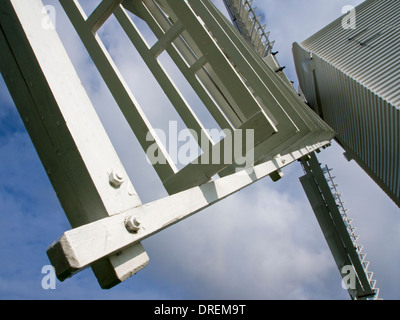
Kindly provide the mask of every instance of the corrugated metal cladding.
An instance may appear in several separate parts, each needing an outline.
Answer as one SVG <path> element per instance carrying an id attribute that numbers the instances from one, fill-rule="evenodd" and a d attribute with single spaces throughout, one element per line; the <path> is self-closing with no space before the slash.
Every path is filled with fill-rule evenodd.
<path id="1" fill-rule="evenodd" d="M 292 47 L 301 90 L 310 105 L 337 133 L 337 139 L 350 155 L 378 184 L 400 208 L 400 131 L 399 127 L 400 117 L 400 0 L 367 0 L 355 8 L 355 29 L 345 28 L 349 26 L 347 18 L 353 17 L 351 13 L 338 19 L 300 44 L 296 43 Z"/>

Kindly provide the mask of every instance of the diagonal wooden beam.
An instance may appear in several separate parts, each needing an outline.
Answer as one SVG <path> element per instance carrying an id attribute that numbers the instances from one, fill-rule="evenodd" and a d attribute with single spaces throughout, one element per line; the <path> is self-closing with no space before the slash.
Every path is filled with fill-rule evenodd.
<path id="1" fill-rule="evenodd" d="M 103 0 L 96 8 L 86 20 L 86 23 L 91 31 L 91 32 L 96 33 L 98 30 L 113 13 L 116 8 L 124 1 L 122 0 Z"/>
<path id="2" fill-rule="evenodd" d="M 242 171 L 231 175 L 182 192 L 129 210 L 125 212 L 66 232 L 48 248 L 47 253 L 56 271 L 57 276 L 62 280 L 98 260 L 138 242 L 159 232 L 168 227 L 181 221 L 261 179 L 287 165 L 303 157 L 309 153 L 309 149 L 302 149 L 282 156 L 280 161 L 272 160 L 257 166 L 248 171 Z M 135 217 L 141 221 L 140 228 L 133 232 L 129 232 L 126 222 Z M 314 145 L 310 152 L 320 147 Z"/>

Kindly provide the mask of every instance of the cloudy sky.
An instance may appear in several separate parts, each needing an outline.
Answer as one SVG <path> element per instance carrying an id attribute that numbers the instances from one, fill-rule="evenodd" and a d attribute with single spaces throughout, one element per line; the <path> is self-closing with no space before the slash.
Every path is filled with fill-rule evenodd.
<path id="1" fill-rule="evenodd" d="M 46 253 L 47 246 L 70 227 L 4 83 L 0 77 L 0 299 L 350 299 L 341 285 L 341 278 L 298 179 L 303 174 L 300 165 L 295 163 L 284 169 L 285 177 L 275 184 L 267 178 L 184 221 L 144 241 L 143 244 L 150 257 L 150 264 L 136 275 L 111 290 L 101 290 L 91 270 L 86 270 L 63 282 L 57 282 L 55 290 L 43 290 L 42 285 L 42 267 L 49 264 Z M 400 252 L 400 221 L 399 210 L 356 164 L 345 160 L 342 149 L 333 143 L 332 147 L 325 150 L 319 155 L 320 162 L 334 169 L 334 174 L 363 245 L 379 288 L 381 299 L 400 299 Z M 103 82 L 96 72 L 71 25 L 67 22 L 63 11 L 56 0 L 48 0 L 43 3 L 55 6 L 57 29 L 84 85 L 116 149 L 144 203 L 152 201 L 166 195 L 158 178 L 146 160 L 135 139 L 124 122 Z M 291 51 L 292 42 L 304 40 L 340 15 L 343 6 L 360 4 L 361 0 L 254 0 L 271 34 L 271 39 L 276 41 L 275 48 L 279 53 L 277 57 L 290 79 L 297 83 Z M 135 52 L 127 51 L 123 37 L 116 37 L 111 23 L 101 30 L 103 40 L 118 64 L 137 99 L 155 126 L 162 126 L 167 114 L 153 107 L 162 104 L 162 96 Z M 98 1 L 85 0 L 85 9 L 89 12 Z M 196 103 L 195 98 L 188 89 L 188 101 Z M 222 0 L 213 0 L 223 10 Z"/>

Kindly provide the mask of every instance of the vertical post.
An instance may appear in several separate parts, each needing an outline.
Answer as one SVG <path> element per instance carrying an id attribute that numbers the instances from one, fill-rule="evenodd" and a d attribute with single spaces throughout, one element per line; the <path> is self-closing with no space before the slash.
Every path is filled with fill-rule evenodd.
<path id="1" fill-rule="evenodd" d="M 322 230 L 337 264 L 340 270 L 344 267 L 343 263 L 345 263 L 353 268 L 357 276 L 356 287 L 356 293 L 349 290 L 350 295 L 357 298 L 364 297 L 370 297 L 376 294 L 372 288 L 369 280 L 346 226 L 342 218 L 336 202 L 333 196 L 317 158 L 315 153 L 311 153 L 308 159 L 302 159 L 302 164 L 308 174 L 300 179 L 318 220 Z"/>
<path id="2" fill-rule="evenodd" d="M 73 228 L 110 216 L 142 204 L 100 121 L 55 30 L 42 28 L 41 22 L 44 18 L 42 11 L 43 5 L 40 0 L 6 0 L 0 2 L 0 44 L 1 48 L 0 69 L 19 112 L 69 221 Z M 114 283 L 137 269 L 130 264 L 131 270 L 121 269 L 122 260 L 111 257 L 103 261 L 102 270 L 98 269 L 97 274 Z M 135 248 L 130 248 L 124 255 L 124 266 L 135 260 L 137 256 L 141 255 L 141 266 L 147 259 L 143 248 L 140 244 Z M 110 180 L 115 173 L 121 177 L 121 184 L 117 186 Z M 111 283 L 102 283 L 105 288 Z"/>

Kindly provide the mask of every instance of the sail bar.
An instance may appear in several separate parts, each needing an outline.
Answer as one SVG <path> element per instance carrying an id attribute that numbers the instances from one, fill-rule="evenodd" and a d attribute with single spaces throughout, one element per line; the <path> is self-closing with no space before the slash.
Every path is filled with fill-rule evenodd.
<path id="1" fill-rule="evenodd" d="M 92 32 L 92 25 L 88 21 L 78 1 L 60 0 L 60 2 L 80 37 L 88 52 L 111 92 L 143 149 L 147 150 L 156 142 L 159 148 L 159 157 L 163 159 L 153 165 L 159 176 L 165 179 L 177 172 L 178 170 L 166 151 L 163 145 L 149 121 L 136 100 L 102 41 L 96 34 Z"/>
<path id="2" fill-rule="evenodd" d="M 43 5 L 40 0 L 8 0 L 0 2 L 0 70 L 31 139 L 71 226 L 74 228 L 118 214 L 130 208 L 143 205 L 94 108 L 55 29 L 45 29 L 41 24 L 43 17 Z M 107 288 L 119 283 L 145 266 L 149 260 L 142 244 L 138 243 L 126 248 L 122 253 L 98 260 L 91 266 L 102 287 Z M 114 177 L 119 177 L 119 186 L 113 181 Z"/>
<path id="3" fill-rule="evenodd" d="M 375 283 L 372 279 L 370 274 L 366 269 L 364 265 L 365 261 L 360 255 L 360 249 L 354 246 L 354 240 L 348 229 L 348 225 L 343 219 L 337 203 L 322 169 L 315 154 L 311 153 L 308 157 L 304 157 L 301 162 L 306 175 L 300 178 L 300 180 L 312 207 L 337 265 L 339 271 L 345 280 L 348 274 L 353 278 L 347 287 L 349 294 L 352 299 L 364 299 L 377 298 L 378 291 L 375 288 Z"/>
<path id="4" fill-rule="evenodd" d="M 271 53 L 274 43 L 269 40 L 269 32 L 266 32 L 266 25 L 262 25 L 260 20 L 261 16 L 257 16 L 257 8 L 253 7 L 252 1 L 244 0 L 223 0 L 231 19 L 235 26 L 243 36 L 252 46 L 257 53 L 262 57 L 264 57 Z"/>
<path id="5" fill-rule="evenodd" d="M 329 144 L 336 133 L 316 115 L 250 45 L 209 0 L 102 0 L 87 18 L 78 0 L 60 0 L 61 4 L 122 113 L 145 153 L 151 148 L 158 148 L 158 160 L 152 164 L 169 196 L 146 204 L 142 203 L 103 126 L 55 30 L 46 30 L 41 26 L 43 3 L 39 0 L 2 0 L 0 4 L 0 70 L 10 91 L 72 227 L 48 248 L 47 253 L 59 279 L 63 280 L 90 265 L 103 288 L 110 288 L 123 281 L 146 266 L 149 258 L 140 241 L 188 217 L 269 175 L 279 180 L 282 168 Z M 128 36 L 127 48 L 136 49 L 159 85 L 185 125 L 201 138 L 201 155 L 178 171 L 164 144 L 137 101 L 110 53 L 101 39 L 104 35 L 102 31 L 113 32 L 110 39 Z M 200 119 L 163 67 L 161 58 L 168 56 L 177 67 L 225 135 L 213 143 Z M 138 27 L 144 21 L 157 39 L 152 46 L 148 45 Z M 169 118 L 163 104 L 149 106 Z M 254 28 L 251 37 L 256 46 L 260 45 Z M 155 90 L 152 85 L 144 93 L 152 96 Z M 118 28 L 108 29 L 108 23 L 116 23 Z"/>
<path id="6" fill-rule="evenodd" d="M 234 193 L 242 189 L 288 165 L 302 158 L 310 152 L 310 148 L 304 148 L 297 151 L 282 155 L 281 159 L 268 161 L 254 167 L 251 172 L 242 171 L 204 184 L 127 211 L 119 215 L 101 220 L 97 222 L 67 231 L 50 247 L 47 252 L 59 278 L 63 279 L 83 269 L 95 261 L 116 252 L 127 246 L 131 246 L 167 228 L 216 203 Z M 141 221 L 140 228 L 135 232 L 129 232 L 126 227 L 126 222 L 131 218 Z M 309 146 L 314 151 L 320 148 L 320 144 Z"/>

